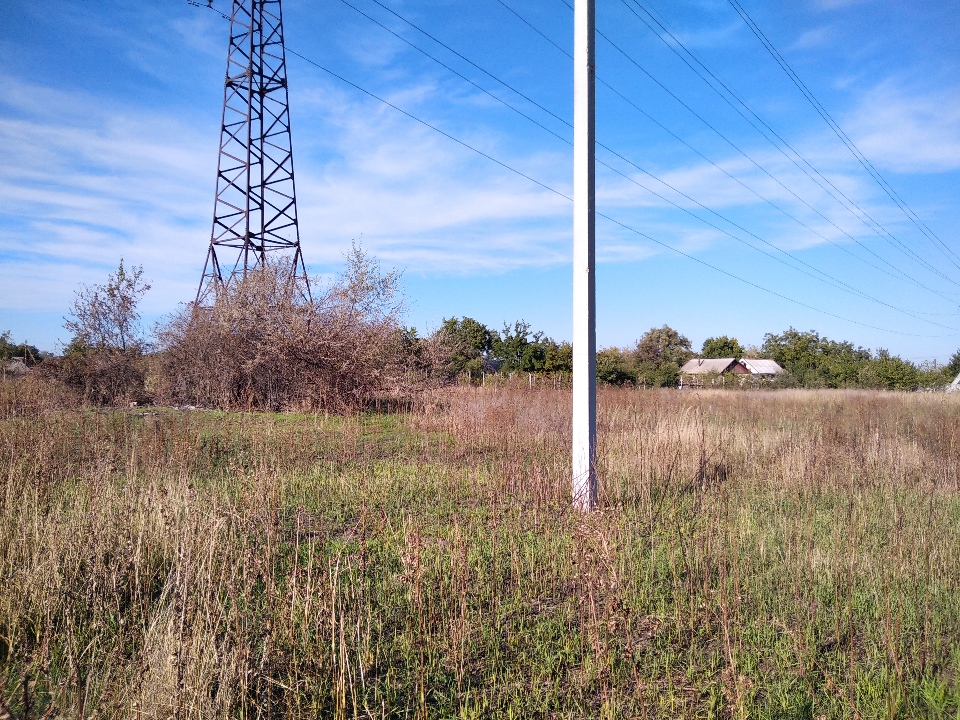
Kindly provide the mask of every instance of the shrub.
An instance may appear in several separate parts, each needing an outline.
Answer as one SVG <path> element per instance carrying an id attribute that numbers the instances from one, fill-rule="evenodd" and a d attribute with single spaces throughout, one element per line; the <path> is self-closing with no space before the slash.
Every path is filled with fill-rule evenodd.
<path id="1" fill-rule="evenodd" d="M 199 405 L 224 409 L 320 409 L 336 411 L 356 410 L 375 397 L 404 395 L 418 383 L 421 373 L 412 370 L 408 352 L 416 341 L 400 323 L 404 305 L 397 272 L 382 274 L 377 263 L 355 247 L 348 257 L 348 268 L 344 276 L 317 297 L 309 297 L 306 289 L 289 270 L 269 263 L 220 289 L 211 308 L 188 305 L 157 330 L 160 350 L 157 360 L 156 392 L 159 399 L 166 403 Z M 417 362 L 424 363 L 422 350 Z"/>
<path id="2" fill-rule="evenodd" d="M 69 314 L 63 325 L 74 337 L 62 358 L 46 358 L 37 368 L 38 380 L 64 386 L 86 404 L 99 405 L 124 404 L 149 400 L 145 387 L 144 351 L 147 345 L 142 329 L 138 307 L 143 296 L 151 287 L 143 279 L 142 268 L 125 269 L 122 258 L 117 271 L 109 275 L 105 284 L 86 286 L 77 291 Z"/>
<path id="3" fill-rule="evenodd" d="M 145 378 L 144 359 L 139 348 L 129 348 L 125 350 L 92 350 L 68 352 L 64 357 L 46 359 L 35 371 L 38 380 L 50 383 L 59 383 L 75 393 L 85 405 L 124 405 L 134 402 L 142 403 L 151 400 L 145 389 Z"/>

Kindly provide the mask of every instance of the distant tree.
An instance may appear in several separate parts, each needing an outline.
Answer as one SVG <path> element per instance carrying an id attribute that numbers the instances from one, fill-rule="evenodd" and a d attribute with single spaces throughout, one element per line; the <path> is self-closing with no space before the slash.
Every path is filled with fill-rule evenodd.
<path id="1" fill-rule="evenodd" d="M 680 365 L 674 362 L 669 362 L 656 365 L 642 363 L 633 365 L 637 385 L 645 388 L 674 387 L 678 385 L 680 378 Z"/>
<path id="2" fill-rule="evenodd" d="M 464 317 L 444 319 L 435 337 L 446 347 L 447 360 L 445 373 L 452 378 L 464 373 L 471 373 L 477 376 L 483 371 L 485 359 L 489 358 L 493 349 L 495 333 L 491 332 L 486 326 L 473 318 Z"/>
<path id="3" fill-rule="evenodd" d="M 630 359 L 629 354 L 619 348 L 612 347 L 601 350 L 597 353 L 597 378 L 599 382 L 620 386 L 634 383 L 637 378 L 636 370 Z"/>
<path id="4" fill-rule="evenodd" d="M 723 335 L 718 337 L 711 337 L 704 341 L 700 355 L 703 358 L 732 358 L 739 359 L 745 355 L 744 349 L 740 344 L 737 339 Z"/>
<path id="5" fill-rule="evenodd" d="M 64 327 L 73 334 L 72 345 L 76 348 L 84 348 L 96 351 L 123 351 L 143 348 L 145 340 L 140 322 L 139 303 L 151 286 L 143 280 L 143 268 L 136 266 L 127 271 L 121 258 L 117 271 L 109 275 L 105 284 L 84 287 L 76 293 L 69 317 L 65 318 Z"/>
<path id="6" fill-rule="evenodd" d="M 945 366 L 945 373 L 952 378 L 955 378 L 960 372 L 960 349 L 958 349 L 951 357 L 947 364 Z"/>
<path id="7" fill-rule="evenodd" d="M 559 343 L 549 339 L 545 343 L 545 353 L 544 372 L 572 372 L 572 344 L 568 342 L 563 342 Z"/>
<path id="8" fill-rule="evenodd" d="M 537 340 L 528 343 L 523 352 L 518 369 L 525 372 L 541 372 L 545 370 L 546 366 L 546 347 L 543 340 Z"/>
<path id="9" fill-rule="evenodd" d="M 813 330 L 802 332 L 791 327 L 780 335 L 767 333 L 761 350 L 763 355 L 773 359 L 794 376 L 802 387 L 853 387 L 861 384 L 861 368 L 874 357 L 869 350 L 855 346 L 851 343 L 833 341 L 821 336 Z"/>
<path id="10" fill-rule="evenodd" d="M 45 354 L 35 347 L 24 342 L 18 344 L 13 341 L 11 332 L 7 331 L 0 334 L 0 361 L 4 361 L 14 357 L 22 357 L 27 365 L 34 365 L 40 362 L 44 358 Z"/>
<path id="11" fill-rule="evenodd" d="M 667 325 L 658 328 L 654 328 L 645 333 L 638 342 L 633 353 L 634 362 L 638 365 L 649 365 L 655 368 L 668 363 L 680 366 L 693 356 L 690 340 Z"/>
<path id="12" fill-rule="evenodd" d="M 516 320 L 512 326 L 505 323 L 502 331 L 494 336 L 493 345 L 493 355 L 502 362 L 501 370 L 505 372 L 524 371 L 529 373 L 544 370 L 546 359 L 546 349 L 545 344 L 547 339 L 542 332 L 531 332 L 530 324 L 522 320 Z"/>
<path id="13" fill-rule="evenodd" d="M 505 323 L 501 332 L 493 331 L 472 318 L 446 318 L 432 340 L 435 346 L 440 346 L 447 359 L 445 376 L 449 380 L 469 372 L 478 380 L 481 371 L 492 366 L 502 372 L 570 372 L 572 368 L 572 346 L 568 343 L 559 343 L 547 337 L 541 332 L 533 332 L 529 323 L 519 320 L 511 324 Z"/>
<path id="14" fill-rule="evenodd" d="M 410 369 L 428 373 L 433 370 L 429 356 L 430 344 L 429 339 L 422 338 L 415 327 L 400 326 L 396 331 L 399 337 L 400 355 L 405 358 Z"/>
<path id="15" fill-rule="evenodd" d="M 886 351 L 882 349 L 877 352 L 877 357 L 863 364 L 860 370 L 860 384 L 866 387 L 891 390 L 914 390 L 920 385 L 921 374 L 917 367 L 911 363 L 896 356 L 892 356 Z"/>

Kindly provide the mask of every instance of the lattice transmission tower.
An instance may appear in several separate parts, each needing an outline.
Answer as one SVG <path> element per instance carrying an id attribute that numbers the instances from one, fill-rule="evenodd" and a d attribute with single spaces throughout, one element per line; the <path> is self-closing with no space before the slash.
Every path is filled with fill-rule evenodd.
<path id="1" fill-rule="evenodd" d="M 291 278 L 302 282 L 303 291 L 309 296 L 309 286 L 301 250 L 297 212 L 281 0 L 233 0 L 232 7 L 214 213 L 210 245 L 197 296 L 197 306 L 211 302 L 218 289 L 266 262 L 268 257 L 278 260 L 291 269 Z"/>

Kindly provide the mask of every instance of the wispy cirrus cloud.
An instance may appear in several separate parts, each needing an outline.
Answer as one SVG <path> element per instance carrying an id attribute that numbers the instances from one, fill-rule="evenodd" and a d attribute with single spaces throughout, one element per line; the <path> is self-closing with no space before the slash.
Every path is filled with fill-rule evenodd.
<path id="1" fill-rule="evenodd" d="M 790 50 L 809 50 L 824 46 L 835 40 L 835 29 L 828 25 L 816 27 L 802 32 L 796 40 L 790 46 Z"/>
<path id="2" fill-rule="evenodd" d="M 13 78 L 3 79 L 10 91 L 0 105 L 0 146 L 6 161 L 0 169 L 0 307 L 65 308 L 77 283 L 99 280 L 121 258 L 144 266 L 155 286 L 147 304 L 159 310 L 191 298 L 204 259 L 209 228 L 216 157 L 216 127 L 201 127 L 181 116 L 104 102 L 84 94 L 35 86 Z M 311 120 L 294 127 L 302 234 L 308 264 L 338 264 L 351 241 L 358 238 L 385 262 L 423 273 L 479 273 L 553 264 L 567 260 L 568 202 L 387 108 L 320 85 L 313 106 L 306 92 L 298 112 Z M 567 172 L 563 157 L 534 152 L 512 160 L 532 175 L 557 180 Z M 493 155 L 506 154 L 496 134 L 480 129 L 466 135 L 469 141 Z M 390 98 L 399 105 L 421 106 L 430 93 L 410 86 Z M 38 293 L 23 294 L 24 277 Z"/>
<path id="3" fill-rule="evenodd" d="M 960 168 L 960 85 L 931 92 L 914 92 L 892 79 L 879 85 L 863 95 L 857 106 L 844 120 L 848 132 L 865 155 L 880 166 L 897 172 L 914 173 L 946 172 Z"/>
<path id="4" fill-rule="evenodd" d="M 144 264 L 155 279 L 161 303 L 182 294 L 186 284 L 182 279 L 197 262 L 189 256 L 203 236 L 198 218 L 203 217 L 199 194 L 212 186 L 210 144 L 195 128 L 176 119 L 107 105 L 81 93 L 40 88 L 8 77 L 3 82 L 10 90 L 0 106 L 0 147 L 7 161 L 0 170 L 0 249 L 4 261 L 0 267 L 0 305 L 17 307 L 24 301 L 15 289 L 27 275 L 41 291 L 27 302 L 30 308 L 63 308 L 77 282 L 99 278 L 123 256 L 129 263 Z"/>

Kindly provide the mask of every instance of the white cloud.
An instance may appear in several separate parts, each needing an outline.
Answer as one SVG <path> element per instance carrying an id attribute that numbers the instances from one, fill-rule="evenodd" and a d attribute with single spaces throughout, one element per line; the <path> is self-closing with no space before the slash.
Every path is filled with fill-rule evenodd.
<path id="1" fill-rule="evenodd" d="M 696 30 L 678 31 L 671 29 L 674 37 L 687 48 L 696 49 L 711 49 L 727 47 L 736 42 L 743 29 L 743 23 L 738 19 L 722 26 Z M 661 33 L 661 38 L 670 45 L 675 45 L 674 39 L 665 33 Z"/>
<path id="2" fill-rule="evenodd" d="M 874 0 L 813 0 L 813 4 L 817 7 L 827 10 L 835 10 L 851 6 L 872 2 Z"/>
<path id="3" fill-rule="evenodd" d="M 159 310 L 191 298 L 205 255 L 212 205 L 216 144 L 216 128 L 197 128 L 187 118 L 105 103 L 81 93 L 56 91 L 5 78 L 9 92 L 0 105 L 0 152 L 5 158 L 0 174 L 0 307 L 65 308 L 78 282 L 99 281 L 120 259 L 143 265 L 154 286 L 146 305 Z M 318 115 L 306 102 L 299 112 L 311 120 L 294 127 L 302 237 L 308 265 L 338 264 L 351 240 L 358 238 L 385 262 L 415 272 L 480 273 L 567 262 L 569 203 L 383 106 L 320 88 L 323 111 Z M 535 153 L 513 160 L 529 174 L 564 184 L 567 162 L 563 157 Z M 504 152 L 496 134 L 476 130 L 465 135 L 469 142 L 495 156 Z M 414 86 L 398 94 L 398 103 L 413 105 L 427 93 Z M 23 292 L 25 277 L 40 294 Z"/>
<path id="4" fill-rule="evenodd" d="M 858 105 L 844 120 L 843 125 L 865 156 L 880 167 L 900 172 L 923 173 L 951 171 L 960 168 L 960 86 L 924 94 L 913 93 L 893 81 L 888 81 L 874 88 L 863 96 Z"/>
<path id="5" fill-rule="evenodd" d="M 828 44 L 834 40 L 835 32 L 834 28 L 830 26 L 820 26 L 803 32 L 791 46 L 792 50 L 808 50 L 818 48 Z"/>

